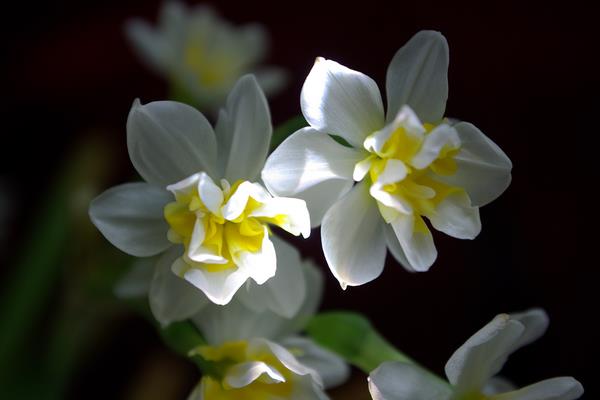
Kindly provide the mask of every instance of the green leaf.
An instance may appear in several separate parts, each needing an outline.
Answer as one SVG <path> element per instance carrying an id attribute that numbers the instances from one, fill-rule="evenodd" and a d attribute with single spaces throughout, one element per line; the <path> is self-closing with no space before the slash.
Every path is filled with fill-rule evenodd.
<path id="1" fill-rule="evenodd" d="M 189 321 L 182 321 L 173 323 L 161 329 L 159 326 L 159 332 L 163 341 L 170 349 L 183 356 L 190 359 L 205 373 L 211 369 L 211 365 L 205 361 L 202 357 L 190 354 L 192 350 L 200 346 L 206 345 L 207 343 L 197 328 Z"/>
<path id="2" fill-rule="evenodd" d="M 309 323 L 307 330 L 308 335 L 320 345 L 336 353 L 352 364 L 368 374 L 384 361 L 400 361 L 415 364 L 411 359 L 388 343 L 375 329 L 365 317 L 357 313 L 339 311 L 341 312 L 327 312 L 316 315 Z"/>
<path id="3" fill-rule="evenodd" d="M 277 127 L 274 131 L 272 136 L 270 149 L 273 150 L 278 146 L 289 136 L 293 133 L 302 128 L 308 126 L 308 124 L 302 115 L 297 116 L 293 117 Z"/>

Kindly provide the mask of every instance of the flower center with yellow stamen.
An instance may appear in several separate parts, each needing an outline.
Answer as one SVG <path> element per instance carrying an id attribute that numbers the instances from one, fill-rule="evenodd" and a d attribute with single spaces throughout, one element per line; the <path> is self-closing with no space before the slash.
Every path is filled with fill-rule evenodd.
<path id="1" fill-rule="evenodd" d="M 202 200 L 202 195 L 199 191 L 199 186 L 193 184 L 186 190 L 175 191 L 175 201 L 166 205 L 164 209 L 164 217 L 169 225 L 168 238 L 172 243 L 183 244 L 185 248 L 185 253 L 183 259 L 191 268 L 203 268 L 210 272 L 216 272 L 236 268 L 236 260 L 241 252 L 257 253 L 261 249 L 268 223 L 282 224 L 287 217 L 281 214 L 271 218 L 250 216 L 252 212 L 261 207 L 262 203 L 249 196 L 241 213 L 233 219 L 228 220 L 223 215 L 222 210 L 244 181 L 237 181 L 232 187 L 223 179 L 222 184 L 222 200 L 216 210 L 212 206 L 212 212 Z M 196 252 L 202 253 L 195 257 Z"/>
<path id="2" fill-rule="evenodd" d="M 219 400 L 262 400 L 274 398 L 288 398 L 292 392 L 293 388 L 292 372 L 287 368 L 281 362 L 272 352 L 268 351 L 268 347 L 252 348 L 247 341 L 237 341 L 233 342 L 226 342 L 218 346 L 201 346 L 193 350 L 189 355 L 199 355 L 208 363 L 208 369 L 202 379 L 203 387 L 203 398 Z M 232 378 L 239 374 L 240 366 L 250 362 L 258 362 L 266 364 L 271 370 L 279 376 L 282 380 L 276 380 L 264 375 L 260 376 L 245 386 L 239 387 L 231 386 Z"/>
<path id="3" fill-rule="evenodd" d="M 424 167 L 415 166 L 415 157 L 422 152 L 428 137 L 437 126 L 427 123 L 422 125 L 422 132 L 413 132 L 402 126 L 397 127 L 387 138 L 384 144 L 379 148 L 372 147 L 374 135 L 381 134 L 376 132 L 365 140 L 365 146 L 371 153 L 368 157 L 357 164 L 369 170 L 364 175 L 369 177 L 372 187 L 392 200 L 397 200 L 398 207 L 391 206 L 383 203 L 372 189 L 371 194 L 378 200 L 378 204 L 385 219 L 389 215 L 391 220 L 393 215 L 386 211 L 385 207 L 391 207 L 405 213 L 413 213 L 419 215 L 431 215 L 439 203 L 449 195 L 463 189 L 451 186 L 436 178 L 454 175 L 458 168 L 454 158 L 459 151 L 459 147 L 446 144 L 439 151 L 434 159 Z M 426 229 L 422 220 L 416 219 L 415 230 Z M 392 165 L 396 166 L 397 172 L 389 172 Z"/>

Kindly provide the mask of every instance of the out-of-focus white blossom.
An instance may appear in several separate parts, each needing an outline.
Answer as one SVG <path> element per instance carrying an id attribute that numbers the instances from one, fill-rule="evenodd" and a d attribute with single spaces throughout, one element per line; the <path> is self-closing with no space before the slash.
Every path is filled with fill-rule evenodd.
<path id="1" fill-rule="evenodd" d="M 178 2 L 168 2 L 163 5 L 157 27 L 153 27 L 146 22 L 138 19 L 128 22 L 126 26 L 127 36 L 142 59 L 171 83 L 177 91 L 182 91 L 193 99 L 195 104 L 202 109 L 211 110 L 220 107 L 237 80 L 246 73 L 254 73 L 260 85 L 267 94 L 273 93 L 282 88 L 286 80 L 286 75 L 282 68 L 257 66 L 265 57 L 268 50 L 268 35 L 262 26 L 256 23 L 237 27 L 219 17 L 214 10 L 204 5 L 188 7 Z"/>

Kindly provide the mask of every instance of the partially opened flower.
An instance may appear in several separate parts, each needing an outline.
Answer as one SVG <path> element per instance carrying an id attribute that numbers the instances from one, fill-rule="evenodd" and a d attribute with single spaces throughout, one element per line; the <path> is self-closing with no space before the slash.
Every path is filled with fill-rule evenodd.
<path id="1" fill-rule="evenodd" d="M 90 218 L 108 240 L 120 249 L 135 256 L 147 257 L 166 252 L 162 262 L 178 254 L 171 266 L 173 271 L 204 292 L 211 301 L 225 305 L 249 277 L 261 285 L 276 273 L 276 254 L 270 238 L 269 224 L 273 224 L 293 234 L 308 237 L 310 230 L 308 211 L 303 200 L 273 196 L 255 181 L 263 165 L 268 149 L 272 130 L 268 105 L 253 75 L 242 77 L 228 98 L 226 108 L 221 110 L 215 131 L 200 112 L 182 103 L 163 101 L 141 105 L 138 100 L 133 105 L 127 123 L 127 144 L 132 163 L 147 183 L 131 183 L 111 188 L 94 200 L 90 207 Z"/>
<path id="2" fill-rule="evenodd" d="M 498 197 L 510 183 L 511 163 L 503 151 L 473 125 L 465 122 L 452 123 L 444 117 L 448 88 L 447 78 L 448 48 L 445 38 L 437 32 L 423 31 L 415 35 L 393 58 L 387 72 L 387 111 L 385 115 L 379 90 L 372 78 L 332 61 L 319 58 L 305 81 L 301 96 L 302 111 L 310 126 L 296 132 L 280 145 L 268 159 L 262 174 L 263 181 L 271 191 L 280 195 L 293 195 L 307 200 L 314 226 L 322 224 L 321 232 L 324 253 L 330 268 L 343 287 L 363 284 L 376 278 L 382 271 L 386 255 L 386 244 L 397 260 L 409 270 L 426 271 L 438 257 L 431 233 L 423 217 L 436 229 L 456 238 L 471 239 L 477 236 L 481 227 L 478 208 Z M 342 137 L 350 146 L 341 145 L 329 135 Z"/>
<path id="3" fill-rule="evenodd" d="M 327 399 L 323 389 L 342 384 L 349 376 L 349 368 L 338 356 L 320 347 L 309 339 L 297 336 L 319 305 L 322 287 L 322 278 L 318 270 L 309 262 L 301 263 L 298 253 L 293 257 L 286 259 L 294 269 L 301 271 L 306 282 L 306 294 L 296 313 L 290 318 L 283 317 L 269 309 L 258 310 L 239 300 L 238 296 L 227 306 L 221 307 L 210 304 L 199 312 L 193 319 L 208 343 L 193 350 L 192 354 L 201 356 L 207 363 L 205 374 L 189 399 L 257 399 L 270 400 L 293 399 Z M 249 289 L 251 296 L 263 290 L 261 286 Z"/>
<path id="4" fill-rule="evenodd" d="M 221 106 L 238 78 L 247 73 L 251 72 L 255 74 L 262 88 L 268 93 L 274 92 L 280 89 L 286 81 L 286 75 L 282 69 L 273 67 L 258 68 L 257 65 L 264 59 L 268 49 L 268 35 L 260 24 L 252 24 L 236 27 L 221 18 L 208 6 L 196 6 L 188 8 L 180 2 L 166 2 L 162 9 L 158 26 L 154 28 L 144 21 L 134 20 L 127 23 L 127 33 L 130 40 L 140 55 L 148 64 L 172 83 L 177 90 L 186 92 L 201 109 L 215 109 Z"/>
<path id="5" fill-rule="evenodd" d="M 445 369 L 450 385 L 415 365 L 398 362 L 386 362 L 373 371 L 369 378 L 369 389 L 374 400 L 554 400 L 574 400 L 583 394 L 583 386 L 572 377 L 560 377 L 542 381 L 517 390 L 512 389 L 505 381 L 499 380 L 494 376 L 500 371 L 510 354 L 540 337 L 547 330 L 548 318 L 543 310 L 534 309 L 523 313 L 509 315 L 500 314 L 463 344 L 452 356 L 447 363 Z"/>

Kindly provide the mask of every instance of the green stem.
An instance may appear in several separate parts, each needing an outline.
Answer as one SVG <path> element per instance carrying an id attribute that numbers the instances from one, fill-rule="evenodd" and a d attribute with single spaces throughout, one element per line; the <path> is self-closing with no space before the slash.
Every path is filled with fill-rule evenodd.
<path id="1" fill-rule="evenodd" d="M 415 365 L 436 379 L 447 384 L 445 380 L 420 365 L 405 354 L 397 349 L 381 336 L 367 319 L 358 313 L 340 311 L 338 312 L 326 312 L 317 315 L 308 323 L 307 334 L 320 345 L 341 356 L 348 362 L 368 374 L 385 361 L 395 361 Z"/>

